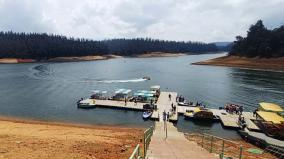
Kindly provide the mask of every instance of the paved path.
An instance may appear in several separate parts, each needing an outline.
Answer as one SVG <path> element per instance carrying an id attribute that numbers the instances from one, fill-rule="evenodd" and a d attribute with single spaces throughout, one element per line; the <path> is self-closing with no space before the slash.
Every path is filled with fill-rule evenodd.
<path id="1" fill-rule="evenodd" d="M 198 159 L 215 159 L 219 158 L 214 154 L 211 154 L 207 151 L 203 149 L 195 143 L 191 141 L 187 140 L 182 132 L 178 132 L 176 127 L 174 127 L 172 123 L 168 122 L 167 123 L 167 138 L 165 138 L 164 122 L 156 122 L 155 130 L 153 135 L 148 149 L 146 158 L 151 159 L 185 159 L 189 158 Z"/>

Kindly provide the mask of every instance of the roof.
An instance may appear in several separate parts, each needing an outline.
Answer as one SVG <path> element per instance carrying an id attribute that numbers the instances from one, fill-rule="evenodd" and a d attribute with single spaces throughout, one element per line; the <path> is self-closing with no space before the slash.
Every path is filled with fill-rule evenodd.
<path id="1" fill-rule="evenodd" d="M 160 89 L 160 86 L 159 85 L 155 85 L 150 87 L 152 90 L 156 90 Z"/>
<path id="2" fill-rule="evenodd" d="M 284 109 L 280 106 L 276 104 L 271 103 L 261 102 L 260 104 L 259 102 L 260 108 L 261 110 L 266 111 L 280 112 L 284 111 Z"/>
<path id="3" fill-rule="evenodd" d="M 262 119 L 266 121 L 270 121 L 276 124 L 281 124 L 279 123 L 284 122 L 284 118 L 280 116 L 276 113 L 274 112 L 258 111 L 257 112 L 257 113 Z"/>

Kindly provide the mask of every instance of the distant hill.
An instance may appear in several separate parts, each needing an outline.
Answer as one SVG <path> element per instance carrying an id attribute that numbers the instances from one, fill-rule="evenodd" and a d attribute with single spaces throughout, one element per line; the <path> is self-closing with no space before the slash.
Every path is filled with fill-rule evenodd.
<path id="1" fill-rule="evenodd" d="M 228 53 L 231 49 L 233 42 L 213 42 L 214 46 L 215 44 L 216 46 L 217 47 L 219 51 L 228 51 Z"/>
<path id="2" fill-rule="evenodd" d="M 218 47 L 225 47 L 231 44 L 233 42 L 213 42 L 213 44 L 214 44 Z"/>
<path id="3" fill-rule="evenodd" d="M 126 39 L 113 39 L 101 41 L 82 39 L 69 38 L 64 36 L 42 33 L 43 34 L 35 33 L 24 33 L 4 32 L 0 32 L 0 58 L 29 58 L 41 60 L 57 57 L 85 56 L 94 55 L 107 55 L 112 54 L 126 56 L 130 56 L 153 52 L 178 53 L 204 53 L 217 51 L 218 49 L 215 44 L 210 44 L 199 42 L 192 42 L 159 40 L 155 39 L 146 38 Z"/>
<path id="4" fill-rule="evenodd" d="M 262 57 L 267 58 L 280 57 L 284 57 L 284 26 L 281 26 L 277 28 L 270 30 L 266 28 L 261 20 L 258 20 L 255 24 L 250 27 L 247 34 L 247 37 L 243 37 L 239 36 L 236 37 L 236 41 L 234 41 L 231 51 L 230 50 L 229 55 L 232 55 L 248 57 Z"/>

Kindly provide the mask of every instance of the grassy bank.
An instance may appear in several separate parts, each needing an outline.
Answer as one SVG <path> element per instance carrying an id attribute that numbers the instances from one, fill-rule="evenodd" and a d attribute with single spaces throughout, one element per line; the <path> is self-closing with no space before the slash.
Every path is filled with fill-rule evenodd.
<path id="1" fill-rule="evenodd" d="M 199 65 L 204 65 L 223 66 L 232 67 L 245 68 L 252 69 L 269 70 L 280 71 L 284 71 L 284 57 L 280 58 L 250 58 L 235 56 L 223 56 L 225 57 L 221 57 L 204 61 L 194 63 L 192 64 Z"/>
<path id="2" fill-rule="evenodd" d="M 52 158 L 56 159 L 69 158 L 82 158 L 86 159 L 97 158 L 128 158 L 137 144 L 139 143 L 143 135 L 143 130 L 134 128 L 109 127 L 103 126 L 96 126 L 76 125 L 60 123 L 54 123 L 8 119 L 1 118 L 0 121 L 0 158 L 25 158 L 34 159 L 39 158 L 43 159 Z"/>

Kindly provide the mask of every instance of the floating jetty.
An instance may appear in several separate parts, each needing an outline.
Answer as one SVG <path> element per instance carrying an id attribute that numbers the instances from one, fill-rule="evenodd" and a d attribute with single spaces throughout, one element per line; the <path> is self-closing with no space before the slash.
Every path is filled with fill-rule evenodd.
<path id="1" fill-rule="evenodd" d="M 177 102 L 176 101 L 177 96 L 177 92 L 167 92 L 161 91 L 156 103 L 157 109 L 153 110 L 153 115 L 152 113 L 151 119 L 157 121 L 163 121 L 163 112 L 170 113 L 169 121 L 173 122 L 177 122 L 178 120 L 178 115 L 182 115 L 188 111 L 192 111 L 197 107 L 189 106 L 178 106 Z M 95 101 L 95 107 L 102 107 L 109 108 L 122 109 L 138 111 L 143 111 L 143 105 L 147 104 L 146 103 L 136 102 L 129 102 L 113 100 L 104 100 L 94 99 Z M 235 114 L 231 114 L 227 112 L 223 109 L 213 109 L 207 108 L 214 113 L 212 114 L 220 118 L 220 120 L 223 126 L 227 128 L 238 129 L 242 128 L 241 127 L 238 123 L 238 121 L 239 115 Z M 250 130 L 258 131 L 259 129 L 254 123 L 252 120 L 256 119 L 255 118 L 251 112 L 243 112 L 242 115 L 246 121 L 247 127 Z M 174 113 L 172 110 L 172 105 L 176 106 L 176 110 Z M 169 95 L 171 95 L 171 99 L 170 100 Z"/>

